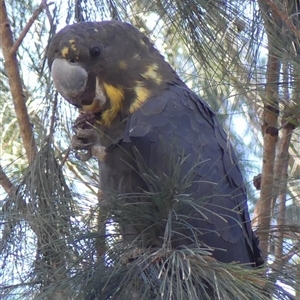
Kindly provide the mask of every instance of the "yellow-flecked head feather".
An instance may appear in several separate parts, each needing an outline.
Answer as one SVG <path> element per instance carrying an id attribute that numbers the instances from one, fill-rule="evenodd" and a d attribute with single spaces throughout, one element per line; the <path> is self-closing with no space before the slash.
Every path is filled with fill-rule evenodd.
<path id="1" fill-rule="evenodd" d="M 49 49 L 48 58 L 50 69 L 55 59 L 63 59 L 67 61 L 65 69 L 70 65 L 70 71 L 65 74 L 72 74 L 72 78 L 78 81 L 78 93 L 72 84 L 73 91 L 68 92 L 68 79 L 56 70 L 52 72 L 58 78 L 56 84 L 66 97 L 69 102 L 79 107 L 83 110 L 95 113 L 101 119 L 101 123 L 108 127 L 118 115 L 124 117 L 135 112 L 151 97 L 159 95 L 172 83 L 183 84 L 174 71 L 155 48 L 146 36 L 134 27 L 126 23 L 115 21 L 105 21 L 103 22 L 86 22 L 67 26 L 54 36 Z M 74 73 L 78 71 L 80 75 L 78 79 Z M 59 64 L 54 64 L 57 69 Z M 84 78 L 84 74 L 88 75 Z"/>

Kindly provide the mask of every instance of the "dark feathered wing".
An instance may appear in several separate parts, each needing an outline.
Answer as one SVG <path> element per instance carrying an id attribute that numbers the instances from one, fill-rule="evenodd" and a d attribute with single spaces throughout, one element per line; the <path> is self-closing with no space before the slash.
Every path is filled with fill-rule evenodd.
<path id="1" fill-rule="evenodd" d="M 237 261 L 243 263 L 255 263 L 260 256 L 257 242 L 251 228 L 242 176 L 235 154 L 227 140 L 226 135 L 209 107 L 187 88 L 171 84 L 169 89 L 159 96 L 150 99 L 137 111 L 130 116 L 125 136 L 120 144 L 124 147 L 131 147 L 137 161 L 137 167 L 142 175 L 148 168 L 161 178 L 179 177 L 178 191 L 174 191 L 174 198 L 176 198 L 176 192 L 188 194 L 193 201 L 189 202 L 182 199 L 174 200 L 174 227 L 173 246 L 178 247 L 182 245 L 193 244 L 194 238 L 190 239 L 196 232 L 198 243 L 204 247 L 208 245 L 213 249 L 214 257 L 219 260 L 225 262 Z M 185 221 L 191 228 L 184 226 Z"/>

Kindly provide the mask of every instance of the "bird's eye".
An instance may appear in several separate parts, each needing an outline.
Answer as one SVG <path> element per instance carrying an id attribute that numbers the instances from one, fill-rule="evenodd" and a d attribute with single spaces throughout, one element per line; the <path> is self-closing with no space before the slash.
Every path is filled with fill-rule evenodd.
<path id="1" fill-rule="evenodd" d="M 89 52 L 90 56 L 94 58 L 95 57 L 99 56 L 101 51 L 100 52 L 100 48 L 98 47 L 94 47 L 92 48 L 91 48 Z"/>

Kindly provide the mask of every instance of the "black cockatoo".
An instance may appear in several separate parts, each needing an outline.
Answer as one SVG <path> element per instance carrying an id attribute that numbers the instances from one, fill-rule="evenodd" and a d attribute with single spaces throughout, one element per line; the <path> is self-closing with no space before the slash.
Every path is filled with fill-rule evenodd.
<path id="1" fill-rule="evenodd" d="M 262 264 L 261 252 L 251 226 L 244 183 L 238 161 L 225 133 L 214 114 L 207 104 L 189 89 L 146 36 L 130 24 L 116 21 L 78 23 L 66 27 L 56 34 L 51 42 L 48 53 L 48 60 L 55 86 L 62 97 L 85 113 L 75 122 L 76 132 L 77 148 L 92 150 L 98 145 L 102 146 L 101 163 L 101 188 L 107 201 L 115 194 L 121 195 L 124 202 L 135 206 L 137 210 L 135 217 L 122 219 L 122 210 L 117 218 L 125 240 L 141 239 L 140 247 L 158 247 L 164 243 L 166 238 L 166 227 L 169 226 L 169 246 L 173 249 L 184 247 L 201 247 L 209 250 L 214 258 L 222 262 L 238 262 L 256 267 Z M 161 218 L 152 217 L 150 208 L 148 218 L 138 218 L 139 203 L 145 203 L 157 211 Z M 152 196 L 159 192 L 158 198 Z"/>

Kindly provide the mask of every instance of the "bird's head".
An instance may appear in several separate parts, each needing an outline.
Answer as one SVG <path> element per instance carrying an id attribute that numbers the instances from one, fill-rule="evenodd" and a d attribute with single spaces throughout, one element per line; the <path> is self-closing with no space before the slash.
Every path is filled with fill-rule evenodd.
<path id="1" fill-rule="evenodd" d="M 177 76 L 173 69 L 165 62 L 163 58 L 146 36 L 137 29 L 129 24 L 117 21 L 105 21 L 101 22 L 85 22 L 67 26 L 55 35 L 50 44 L 48 54 L 48 61 L 56 89 L 67 101 L 85 111 L 89 111 L 100 116 L 102 124 L 109 126 L 118 114 L 127 115 L 132 113 L 151 97 L 156 96 L 165 88 L 167 84 L 176 80 Z"/>

